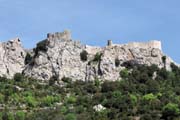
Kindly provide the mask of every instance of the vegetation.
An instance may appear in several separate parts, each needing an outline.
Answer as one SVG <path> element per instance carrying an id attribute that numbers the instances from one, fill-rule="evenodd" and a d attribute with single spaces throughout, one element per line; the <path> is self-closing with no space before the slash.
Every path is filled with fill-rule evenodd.
<path id="1" fill-rule="evenodd" d="M 165 56 L 163 56 L 162 59 L 163 65 L 164 63 L 164 68 L 166 68 L 166 61 L 167 57 Z"/>
<path id="2" fill-rule="evenodd" d="M 35 57 L 37 55 L 39 51 L 47 51 L 47 40 L 42 40 L 44 41 L 39 41 L 41 42 L 37 43 L 35 50 Z"/>
<path id="3" fill-rule="evenodd" d="M 94 57 L 93 61 L 95 62 L 99 62 L 101 59 L 102 53 L 97 52 Z"/>
<path id="4" fill-rule="evenodd" d="M 87 61 L 88 57 L 88 55 L 87 51 L 83 50 L 80 54 L 80 57 L 82 61 Z"/>
<path id="5" fill-rule="evenodd" d="M 27 53 L 25 59 L 25 64 L 29 64 L 31 62 L 32 58 L 33 57 L 29 54 L 31 53 Z"/>
<path id="6" fill-rule="evenodd" d="M 102 82 L 97 79 L 91 82 L 74 81 L 69 78 L 64 77 L 59 84 L 40 83 L 40 81 L 30 78 L 25 77 L 20 74 L 16 74 L 13 79 L 8 79 L 4 77 L 0 77 L 0 110 L 1 108 L 0 116 L 0 120 L 69 120 L 132 120 L 138 118 L 141 120 L 180 120 L 180 114 L 180 68 L 171 63 L 172 71 L 167 71 L 164 68 L 160 69 L 155 65 L 150 66 L 138 65 L 131 66 L 130 67 L 128 63 L 128 67 L 120 71 L 122 79 L 118 81 L 106 81 Z M 100 111 L 96 111 L 93 107 L 99 104 L 106 108 Z M 56 77 L 52 77 L 50 81 L 57 81 Z M 156 76 L 153 74 L 156 73 Z"/>

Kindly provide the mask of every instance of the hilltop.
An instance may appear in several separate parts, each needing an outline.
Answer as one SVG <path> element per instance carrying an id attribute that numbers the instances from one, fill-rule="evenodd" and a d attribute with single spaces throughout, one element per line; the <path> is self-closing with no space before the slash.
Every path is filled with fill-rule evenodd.
<path id="1" fill-rule="evenodd" d="M 121 77 L 118 72 L 128 65 L 138 64 L 140 65 L 144 64 L 148 66 L 154 64 L 158 66 L 159 68 L 166 67 L 167 71 L 171 69 L 170 64 L 174 63 L 172 59 L 164 54 L 162 51 L 161 41 L 154 40 L 147 42 L 135 42 L 124 44 L 113 44 L 111 40 L 107 40 L 107 46 L 99 47 L 84 45 L 77 41 L 72 40 L 70 31 L 63 31 L 65 32 L 49 33 L 47 34 L 47 38 L 37 44 L 37 46 L 32 50 L 28 50 L 24 49 L 19 38 L 14 39 L 4 43 L 0 43 L 0 64 L 1 68 L 0 73 L 1 76 L 6 76 L 12 78 L 15 73 L 22 73 L 26 76 L 32 77 L 41 80 L 48 80 L 52 77 L 57 77 L 55 78 L 61 79 L 64 77 L 74 78 L 72 79 L 77 80 L 89 81 L 97 79 L 106 80 L 117 80 Z"/>

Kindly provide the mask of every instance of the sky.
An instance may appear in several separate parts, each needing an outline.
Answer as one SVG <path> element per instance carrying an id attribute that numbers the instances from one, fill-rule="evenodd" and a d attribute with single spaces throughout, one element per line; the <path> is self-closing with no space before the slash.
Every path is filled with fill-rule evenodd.
<path id="1" fill-rule="evenodd" d="M 57 32 L 61 32 L 66 29 L 70 30 L 72 33 L 72 38 L 75 40 L 80 40 L 84 44 L 99 46 L 105 46 L 108 39 L 110 39 L 115 43 L 125 43 L 134 41 L 138 41 L 161 40 L 162 42 L 163 52 L 172 58 L 176 62 L 180 63 L 180 39 L 180 0 L 0 0 L 0 42 L 6 41 L 14 38 L 19 37 L 21 40 L 25 48 L 31 48 L 35 47 L 36 43 L 46 38 L 47 33 Z"/>

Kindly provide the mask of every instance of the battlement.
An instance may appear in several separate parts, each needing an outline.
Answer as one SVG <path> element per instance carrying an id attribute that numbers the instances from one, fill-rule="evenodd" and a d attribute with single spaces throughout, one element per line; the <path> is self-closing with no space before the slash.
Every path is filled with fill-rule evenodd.
<path id="1" fill-rule="evenodd" d="M 71 38 L 71 32 L 67 30 L 64 30 L 64 32 L 48 33 L 47 35 L 47 39 L 51 40 L 55 39 L 59 39 L 62 40 L 60 39 L 66 40 L 70 40 Z"/>

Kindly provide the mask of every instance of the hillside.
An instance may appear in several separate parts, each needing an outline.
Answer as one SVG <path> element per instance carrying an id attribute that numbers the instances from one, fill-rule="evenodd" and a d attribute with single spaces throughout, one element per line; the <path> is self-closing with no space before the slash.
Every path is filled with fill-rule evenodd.
<path id="1" fill-rule="evenodd" d="M 156 65 L 148 66 L 135 64 L 137 65 L 129 66 L 118 73 L 121 75 L 122 79 L 115 81 L 101 81 L 97 79 L 94 81 L 74 81 L 69 78 L 64 78 L 61 80 L 51 78 L 48 82 L 41 82 L 35 79 L 25 77 L 20 74 L 16 74 L 13 79 L 9 79 L 2 77 L 0 79 L 0 103 L 1 105 L 0 120 L 61 120 L 180 120 L 180 97 L 179 99 L 180 92 L 180 68 L 171 63 L 172 71 L 168 71 L 164 68 L 159 69 Z"/>
<path id="2" fill-rule="evenodd" d="M 147 42 L 135 42 L 124 44 L 113 44 L 111 40 L 106 41 L 108 46 L 100 47 L 84 45 L 77 41 L 72 40 L 71 35 L 69 31 L 65 31 L 61 33 L 51 33 L 47 34 L 47 38 L 38 43 L 34 49 L 30 50 L 24 49 L 19 38 L 2 43 L 0 43 L 0 116 L 0 120 L 180 120 L 180 68 L 171 58 L 163 53 L 161 43 L 160 41 L 155 40 Z"/>

